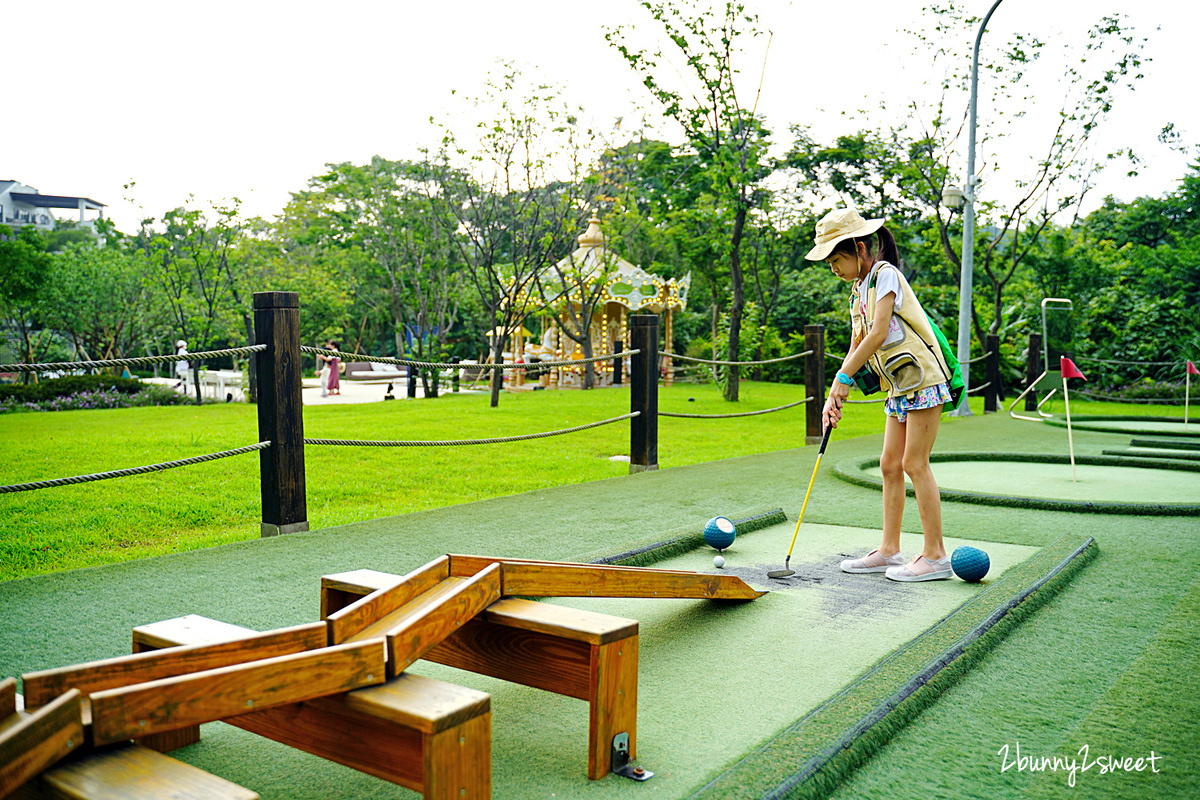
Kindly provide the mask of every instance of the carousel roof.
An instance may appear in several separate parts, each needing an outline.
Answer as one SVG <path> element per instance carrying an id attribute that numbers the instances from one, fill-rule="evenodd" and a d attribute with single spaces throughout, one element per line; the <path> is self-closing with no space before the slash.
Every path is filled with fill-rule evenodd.
<path id="1" fill-rule="evenodd" d="M 691 280 L 691 272 L 677 282 L 674 278 L 665 280 L 634 265 L 607 248 L 607 238 L 600 231 L 600 220 L 593 216 L 585 233 L 578 236 L 579 247 L 548 272 L 542 282 L 547 288 L 546 302 L 550 302 L 567 295 L 578 294 L 578 283 L 585 282 L 593 284 L 602 279 L 605 283 L 603 302 L 617 302 L 633 311 L 644 310 L 660 313 L 665 310 L 680 310 L 685 307 Z M 561 279 L 559 275 L 579 277 L 568 280 Z"/>

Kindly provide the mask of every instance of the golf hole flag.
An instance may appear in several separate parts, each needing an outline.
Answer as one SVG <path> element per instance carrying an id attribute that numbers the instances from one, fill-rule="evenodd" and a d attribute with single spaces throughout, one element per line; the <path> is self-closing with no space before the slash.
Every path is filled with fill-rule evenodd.
<path id="1" fill-rule="evenodd" d="M 1067 422 L 1068 436 L 1073 481 L 1076 481 L 1075 461 L 1073 447 L 1073 438 L 1069 406 L 1068 387 L 1068 379 L 1073 378 L 1087 379 L 1070 358 L 1063 355 L 1060 359 L 1060 368 L 1062 376 L 1064 403 Z"/>
<path id="2" fill-rule="evenodd" d="M 1078 368 L 1071 359 L 1065 356 L 1060 356 L 1060 369 L 1064 379 L 1077 378 L 1087 380 L 1085 376 Z"/>
<path id="3" fill-rule="evenodd" d="M 1185 427 L 1188 423 L 1190 400 L 1190 379 L 1191 375 L 1200 375 L 1200 371 L 1191 360 L 1187 360 L 1186 365 L 1185 384 L 1185 416 L 1184 421 Z"/>

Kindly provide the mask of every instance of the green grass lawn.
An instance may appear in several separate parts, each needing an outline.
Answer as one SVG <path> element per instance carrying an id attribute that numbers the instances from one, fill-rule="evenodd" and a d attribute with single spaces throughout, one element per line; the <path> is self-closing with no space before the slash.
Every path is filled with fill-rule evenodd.
<path id="1" fill-rule="evenodd" d="M 0 495 L 0 580 L 205 547 L 258 537 L 260 516 L 257 454 L 247 454 L 191 467 L 79 485 Z M 452 448 L 361 448 L 314 446 L 306 448 L 308 518 L 312 529 L 628 474 L 628 465 L 608 458 L 629 453 L 629 423 L 623 422 L 559 437 L 515 443 Z M 258 441 L 255 407 L 241 404 L 13 414 L 0 415 L 4 457 L 0 462 L 0 486 L 146 465 L 240 447 Z M 628 389 L 503 394 L 499 408 L 489 408 L 486 394 L 449 394 L 433 400 L 305 408 L 305 435 L 310 438 L 433 440 L 496 437 L 555 430 L 628 413 Z M 804 446 L 804 406 L 740 420 L 659 419 L 659 462 L 662 469 Z M 726 404 L 715 385 L 686 385 L 660 388 L 660 410 L 710 414 L 771 408 L 803 398 L 803 386 L 742 382 L 742 402 Z M 839 428 L 839 437 L 857 437 L 883 431 L 883 414 L 879 405 L 853 405 Z M 1072 414 L 1178 415 L 1179 409 L 1076 401 Z M 975 399 L 972 410 L 981 414 L 983 401 Z M 944 416 L 945 426 L 962 421 Z"/>

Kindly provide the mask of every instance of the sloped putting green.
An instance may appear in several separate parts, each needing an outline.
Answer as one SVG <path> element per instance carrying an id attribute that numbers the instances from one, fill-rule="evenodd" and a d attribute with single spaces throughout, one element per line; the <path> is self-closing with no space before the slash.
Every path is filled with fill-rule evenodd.
<path id="1" fill-rule="evenodd" d="M 638 620 L 640 624 L 637 761 L 656 775 L 645 787 L 613 775 L 589 786 L 579 765 L 586 762 L 586 703 L 421 661 L 414 670 L 493 694 L 493 796 L 508 798 L 590 797 L 625 798 L 638 790 L 666 798 L 685 798 L 781 730 L 807 714 L 856 677 L 998 581 L 1005 572 L 1037 552 L 1037 548 L 948 538 L 947 548 L 969 543 L 988 551 L 992 567 L 982 585 L 953 580 L 911 584 L 889 581 L 883 574 L 851 575 L 839 571 L 841 559 L 863 555 L 878 545 L 878 530 L 804 523 L 790 562 L 797 574 L 786 581 L 771 581 L 765 572 L 781 567 L 796 523 L 787 521 L 738 537 L 724 553 L 725 569 L 713 568 L 714 549 L 704 546 L 655 563 L 655 567 L 732 574 L 770 593 L 751 603 L 651 599 L 553 598 L 549 602 Z M 918 552 L 921 536 L 904 534 L 905 554 Z"/>
<path id="2" fill-rule="evenodd" d="M 1141 460 L 1122 457 L 1076 457 L 1074 481 L 1069 456 L 1010 453 L 935 453 L 929 458 L 943 499 L 1001 506 L 1077 512 L 1166 515 L 1200 515 L 1200 464 L 1188 461 Z M 882 481 L 878 457 L 843 461 L 834 468 L 836 476 L 851 483 L 882 490 Z"/>
<path id="3" fill-rule="evenodd" d="M 1099 415 L 1072 415 L 1071 424 L 1073 429 L 1090 431 L 1144 435 L 1159 435 L 1200 439 L 1200 420 L 1191 419 L 1186 423 L 1182 417 L 1121 416 Z M 1048 425 L 1067 428 L 1066 417 L 1055 416 L 1043 420 Z"/>

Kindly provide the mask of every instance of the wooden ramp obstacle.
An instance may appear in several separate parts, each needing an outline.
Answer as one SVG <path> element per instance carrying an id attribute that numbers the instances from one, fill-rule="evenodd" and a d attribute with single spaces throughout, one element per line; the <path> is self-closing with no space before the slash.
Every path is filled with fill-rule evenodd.
<path id="1" fill-rule="evenodd" d="M 762 595 L 735 576 L 450 554 L 403 576 L 365 570 L 326 576 L 321 581 L 321 621 L 263 633 L 193 615 L 135 628 L 132 655 L 24 674 L 24 710 L 12 679 L 0 683 L 0 797 L 141 797 L 254 798 L 253 792 L 158 753 L 197 741 L 200 723 L 220 720 L 421 792 L 425 798 L 490 798 L 491 699 L 486 693 L 406 673 L 407 666 L 422 658 L 585 700 L 590 704 L 588 777 L 595 780 L 613 771 L 641 778 L 631 762 L 636 755 L 638 621 L 532 601 L 528 597 L 579 596 L 753 600 Z"/>

